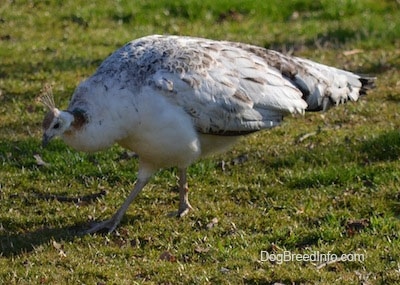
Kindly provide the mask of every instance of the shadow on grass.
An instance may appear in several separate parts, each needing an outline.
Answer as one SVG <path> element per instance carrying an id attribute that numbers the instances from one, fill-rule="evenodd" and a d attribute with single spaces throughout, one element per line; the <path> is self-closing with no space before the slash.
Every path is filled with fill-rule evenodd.
<path id="1" fill-rule="evenodd" d="M 366 186 L 371 187 L 375 184 L 375 178 L 383 176 L 372 166 L 376 162 L 389 162 L 399 160 L 400 156 L 400 132 L 397 130 L 391 130 L 379 134 L 364 141 L 359 142 L 355 141 L 350 144 L 343 142 L 328 149 L 324 147 L 314 149 L 312 153 L 307 150 L 297 152 L 293 154 L 280 157 L 269 164 L 272 168 L 294 168 L 299 161 L 302 161 L 305 165 L 310 166 L 309 170 L 303 172 L 297 176 L 291 177 L 284 182 L 289 188 L 296 189 L 317 188 L 322 186 L 337 185 L 345 186 L 349 183 L 362 183 Z"/>
<path id="2" fill-rule="evenodd" d="M 361 145 L 360 150 L 361 153 L 365 154 L 366 158 L 369 162 L 380 161 L 392 161 L 400 159 L 400 130 L 393 130 L 391 131 L 385 132 L 376 137 L 366 141 Z"/>
<path id="3" fill-rule="evenodd" d="M 0 254 L 3 256 L 8 257 L 25 253 L 33 251 L 38 249 L 41 245 L 46 244 L 50 241 L 53 240 L 57 242 L 62 241 L 72 241 L 77 237 L 83 235 L 81 234 L 84 224 L 78 224 L 72 226 L 61 228 L 42 228 L 32 231 L 28 231 L 23 233 L 9 234 L 5 233 L 0 235 Z M 0 220 L 0 223 L 4 222 Z"/>
<path id="4" fill-rule="evenodd" d="M 60 241 L 71 241 L 79 236 L 83 236 L 83 230 L 87 228 L 89 223 L 79 222 L 74 225 L 60 228 L 42 227 L 38 229 L 31 231 L 28 229 L 24 232 L 12 234 L 8 233 L 9 227 L 15 229 L 21 229 L 29 227 L 29 225 L 18 223 L 11 218 L 0 219 L 0 224 L 4 233 L 0 235 L 0 255 L 8 257 L 11 256 L 21 254 L 35 250 L 43 244 L 45 244 L 52 240 L 57 242 Z M 76 197 L 70 197 L 54 195 L 50 195 L 37 192 L 32 194 L 39 199 L 46 200 L 56 200 L 60 202 L 74 203 L 76 204 L 93 202 L 101 196 L 105 195 L 105 190 L 98 193 Z"/>
<path id="5" fill-rule="evenodd" d="M 101 222 L 102 220 L 97 221 L 89 221 L 77 222 L 76 224 L 59 228 L 55 227 L 43 227 L 33 230 L 27 230 L 22 233 L 6 233 L 0 234 L 0 256 L 9 257 L 15 256 L 34 251 L 41 251 L 41 246 L 49 244 L 50 241 L 58 242 L 70 242 L 89 234 L 83 233 L 93 225 L 93 222 Z M 111 233 L 112 234 L 120 235 L 118 229 L 123 227 L 133 221 L 141 219 L 136 215 L 125 214 L 124 217 L 117 228 L 115 232 Z M 14 221 L 0 219 L 0 225 L 9 223 Z M 107 232 L 99 231 L 96 235 L 107 235 Z M 20 228 L 24 228 L 24 225 L 16 225 Z"/>
<path id="6" fill-rule="evenodd" d="M 33 170 L 38 167 L 38 163 L 35 159 L 34 155 L 45 152 L 41 146 L 41 141 L 37 138 L 29 138 L 24 140 L 3 140 L 0 145 L 0 160 L 6 167 L 2 170 L 9 169 L 18 169 L 16 170 L 25 169 Z M 68 147 L 59 140 L 56 140 L 49 145 L 46 149 L 46 151 L 60 152 L 64 152 Z"/>

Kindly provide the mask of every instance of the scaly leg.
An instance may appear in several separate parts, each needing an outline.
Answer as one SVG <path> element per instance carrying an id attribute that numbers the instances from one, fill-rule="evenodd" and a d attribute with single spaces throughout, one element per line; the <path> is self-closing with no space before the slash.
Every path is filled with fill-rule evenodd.
<path id="1" fill-rule="evenodd" d="M 137 195 L 138 195 L 150 179 L 150 176 L 144 178 L 140 178 L 140 174 L 133 189 L 127 198 L 122 205 L 118 210 L 113 216 L 112 218 L 101 222 L 97 223 L 89 229 L 83 232 L 85 234 L 89 234 L 101 231 L 106 231 L 110 233 L 115 230 L 118 225 L 122 219 L 129 206 Z"/>
<path id="2" fill-rule="evenodd" d="M 188 213 L 192 208 L 192 207 L 189 202 L 188 197 L 188 186 L 187 179 L 186 168 L 182 168 L 184 169 L 179 169 L 179 197 L 180 199 L 178 213 L 178 217 L 182 217 Z"/>

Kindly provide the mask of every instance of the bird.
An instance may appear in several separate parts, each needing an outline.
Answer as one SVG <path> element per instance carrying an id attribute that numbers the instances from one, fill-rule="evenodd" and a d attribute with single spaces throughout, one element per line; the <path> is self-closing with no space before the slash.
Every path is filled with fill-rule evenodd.
<path id="1" fill-rule="evenodd" d="M 149 35 L 129 42 L 115 51 L 104 60 L 93 74 L 77 86 L 66 110 L 60 110 L 55 106 L 52 92 L 43 92 L 39 99 L 48 109 L 42 124 L 43 129 L 42 146 L 46 146 L 52 138 L 59 136 L 68 145 L 79 151 L 94 152 L 108 148 L 115 144 L 134 152 L 138 155 L 139 163 L 137 178 L 132 190 L 121 206 L 110 219 L 93 223 L 84 233 L 111 232 L 116 229 L 130 205 L 156 172 L 163 168 L 176 167 L 178 172 L 179 196 L 178 216 L 182 217 L 192 209 L 188 196 L 187 168 L 200 158 L 216 153 L 224 152 L 241 138 L 257 131 L 267 130 L 279 125 L 286 115 L 303 114 L 307 111 L 327 111 L 330 107 L 349 101 L 356 101 L 374 86 L 375 78 L 357 74 L 302 58 L 284 54 L 277 51 L 245 43 L 214 40 L 188 36 L 162 35 Z"/>

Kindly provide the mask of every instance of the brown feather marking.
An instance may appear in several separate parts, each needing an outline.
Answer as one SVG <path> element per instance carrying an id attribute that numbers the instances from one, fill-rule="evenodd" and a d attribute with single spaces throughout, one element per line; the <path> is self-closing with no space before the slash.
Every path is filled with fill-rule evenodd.
<path id="1" fill-rule="evenodd" d="M 183 81 L 193 88 L 199 88 L 200 84 L 200 82 L 196 79 L 193 77 L 183 77 L 182 80 Z"/>
<path id="2" fill-rule="evenodd" d="M 255 83 L 261 84 L 262 85 L 267 83 L 268 82 L 264 79 L 260 77 L 244 77 L 243 79 L 254 82 Z"/>
<path id="3" fill-rule="evenodd" d="M 247 104 L 251 104 L 253 103 L 251 99 L 247 96 L 247 94 L 242 91 L 238 90 L 231 96 L 238 100 L 243 102 Z"/>
<path id="4" fill-rule="evenodd" d="M 221 80 L 220 83 L 228 87 L 229 88 L 234 88 L 235 86 L 236 85 L 231 82 L 226 80 Z"/>
<path id="5" fill-rule="evenodd" d="M 74 121 L 73 121 L 72 125 L 76 130 L 80 130 L 84 125 L 85 124 L 87 123 L 87 119 L 84 113 L 80 111 L 74 111 L 72 113 L 74 117 Z"/>

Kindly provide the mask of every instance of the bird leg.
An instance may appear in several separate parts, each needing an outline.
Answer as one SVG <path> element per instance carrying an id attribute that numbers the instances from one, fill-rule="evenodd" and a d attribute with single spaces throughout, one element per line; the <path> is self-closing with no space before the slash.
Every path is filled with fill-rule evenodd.
<path id="1" fill-rule="evenodd" d="M 138 178 L 135 185 L 133 189 L 122 205 L 118 210 L 113 216 L 112 218 L 101 222 L 97 223 L 89 229 L 83 232 L 85 234 L 89 234 L 101 231 L 105 231 L 109 233 L 115 230 L 118 225 L 122 219 L 128 208 L 134 199 L 141 191 L 147 183 L 149 181 L 150 177 L 143 178 Z"/>
<path id="2" fill-rule="evenodd" d="M 184 169 L 179 169 L 179 197 L 180 199 L 178 213 L 178 217 L 182 217 L 188 213 L 192 208 L 192 207 L 189 202 L 188 197 L 188 190 L 189 192 L 187 180 L 186 168 L 182 168 Z"/>

